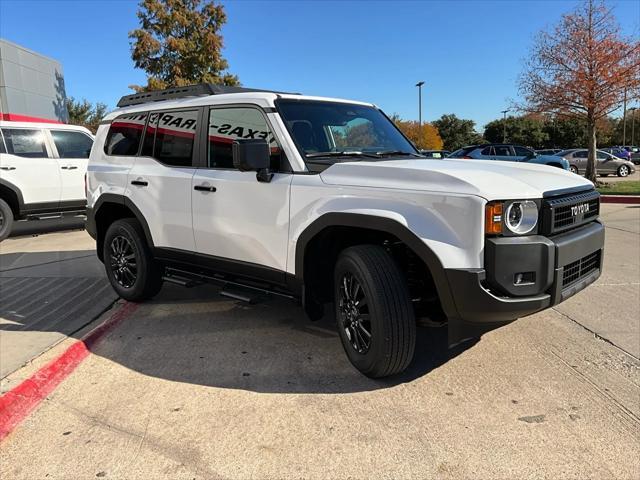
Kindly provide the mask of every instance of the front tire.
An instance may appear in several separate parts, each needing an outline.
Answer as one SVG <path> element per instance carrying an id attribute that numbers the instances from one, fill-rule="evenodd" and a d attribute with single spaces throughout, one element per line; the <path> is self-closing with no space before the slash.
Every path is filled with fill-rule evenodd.
<path id="1" fill-rule="evenodd" d="M 629 175 L 629 167 L 626 165 L 622 165 L 618 168 L 617 173 L 617 175 L 620 177 L 625 177 Z"/>
<path id="2" fill-rule="evenodd" d="M 406 282 L 398 266 L 390 254 L 378 245 L 362 245 L 348 248 L 341 253 L 336 264 L 334 274 L 334 302 L 339 335 L 346 353 L 352 364 L 363 374 L 372 378 L 384 377 L 402 372 L 412 361 L 416 342 L 416 321 Z"/>
<path id="3" fill-rule="evenodd" d="M 112 286 L 118 295 L 127 301 L 138 302 L 143 301 L 153 297 L 159 292 L 162 286 L 162 269 L 152 256 L 140 224 L 135 219 L 129 218 L 114 221 L 106 231 L 103 247 L 103 259 L 107 276 Z"/>
<path id="4" fill-rule="evenodd" d="M 2 199 L 0 199 L 0 241 L 2 241 L 8 237 L 11 233 L 14 219 L 13 212 L 8 204 Z"/>

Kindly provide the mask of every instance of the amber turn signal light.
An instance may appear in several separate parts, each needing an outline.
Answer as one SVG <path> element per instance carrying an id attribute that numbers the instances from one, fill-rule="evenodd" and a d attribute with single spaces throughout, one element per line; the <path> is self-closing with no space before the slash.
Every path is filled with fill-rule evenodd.
<path id="1" fill-rule="evenodd" d="M 497 235 L 502 233 L 503 223 L 503 206 L 502 202 L 491 202 L 486 205 L 485 214 L 485 233 L 488 235 Z"/>

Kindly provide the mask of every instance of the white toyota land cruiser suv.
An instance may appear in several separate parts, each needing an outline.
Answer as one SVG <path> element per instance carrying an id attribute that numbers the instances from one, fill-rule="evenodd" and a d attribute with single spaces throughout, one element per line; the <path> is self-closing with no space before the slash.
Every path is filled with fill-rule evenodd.
<path id="1" fill-rule="evenodd" d="M 324 305 L 333 303 L 340 337 L 351 363 L 368 377 L 383 377 L 406 369 L 414 354 L 417 318 L 448 322 L 450 345 L 482 334 L 490 329 L 557 304 L 594 282 L 601 274 L 604 230 L 599 220 L 599 196 L 591 183 L 572 173 L 542 165 L 481 161 L 424 159 L 381 110 L 374 105 L 350 101 L 209 85 L 201 85 L 126 96 L 99 127 L 88 167 L 88 230 L 97 242 L 97 251 L 115 291 L 129 301 L 141 301 L 157 294 L 164 280 L 185 285 L 206 280 L 299 299 L 311 319 L 321 318 Z"/>
<path id="2" fill-rule="evenodd" d="M 84 180 L 90 151 L 93 143 L 93 137 L 88 129 L 78 126 L 62 124 L 4 121 L 0 121 L 0 241 L 9 236 L 15 220 L 26 219 L 42 219 L 71 214 L 84 214 L 86 206 L 86 196 Z"/>

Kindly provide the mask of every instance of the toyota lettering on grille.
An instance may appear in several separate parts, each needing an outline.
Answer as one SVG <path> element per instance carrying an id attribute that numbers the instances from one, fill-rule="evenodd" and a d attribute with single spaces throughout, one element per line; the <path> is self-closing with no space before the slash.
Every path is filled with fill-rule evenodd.
<path id="1" fill-rule="evenodd" d="M 589 210 L 589 203 L 585 203 L 583 204 L 576 205 L 571 207 L 571 210 L 572 216 L 576 216 L 579 214 L 583 214 L 588 212 Z"/>

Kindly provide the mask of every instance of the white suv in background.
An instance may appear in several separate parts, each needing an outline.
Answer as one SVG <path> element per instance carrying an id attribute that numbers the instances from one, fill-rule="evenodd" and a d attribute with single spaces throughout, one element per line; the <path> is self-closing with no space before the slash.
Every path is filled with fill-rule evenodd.
<path id="1" fill-rule="evenodd" d="M 415 350 L 417 318 L 448 325 L 451 345 L 561 302 L 595 281 L 601 275 L 604 229 L 599 220 L 599 196 L 592 183 L 565 170 L 541 165 L 495 161 L 435 160 L 425 159 L 379 108 L 368 103 L 211 85 L 199 85 L 125 96 L 100 125 L 88 167 L 87 231 L 96 239 L 98 255 L 116 292 L 127 301 L 141 301 L 158 294 L 164 281 L 188 286 L 203 282 L 222 283 L 228 296 L 251 298 L 251 291 L 267 292 L 300 301 L 311 319 L 321 318 L 324 306 L 332 304 L 341 340 L 350 362 L 367 376 L 380 377 L 400 372 L 410 364 Z"/>
<path id="2" fill-rule="evenodd" d="M 86 195 L 84 181 L 89 156 L 93 143 L 93 137 L 89 130 L 83 127 L 64 124 L 0 121 L 0 241 L 10 235 L 14 219 L 45 218 L 74 213 L 84 213 L 86 206 Z"/>

